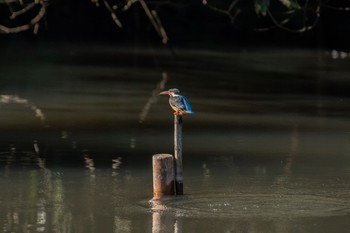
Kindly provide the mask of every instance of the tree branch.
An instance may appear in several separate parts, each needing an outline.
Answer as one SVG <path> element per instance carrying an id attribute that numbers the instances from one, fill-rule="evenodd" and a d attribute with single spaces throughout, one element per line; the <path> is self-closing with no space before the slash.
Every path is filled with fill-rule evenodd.
<path id="1" fill-rule="evenodd" d="M 19 11 L 14 12 L 13 11 L 11 17 L 10 15 L 10 19 L 14 19 L 19 15 L 23 14 L 33 8 L 35 5 L 40 4 L 41 6 L 38 12 L 29 22 L 29 23 L 18 26 L 10 27 L 0 24 L 0 33 L 8 34 L 12 33 L 16 33 L 28 30 L 33 27 L 34 27 L 34 33 L 36 34 L 38 30 L 40 20 L 45 16 L 46 12 L 46 5 L 44 1 L 45 0 L 34 0 L 36 1 L 32 3 L 27 5 L 26 7 Z M 5 0 L 7 1 L 3 1 L 6 3 L 14 2 L 14 0 Z"/>

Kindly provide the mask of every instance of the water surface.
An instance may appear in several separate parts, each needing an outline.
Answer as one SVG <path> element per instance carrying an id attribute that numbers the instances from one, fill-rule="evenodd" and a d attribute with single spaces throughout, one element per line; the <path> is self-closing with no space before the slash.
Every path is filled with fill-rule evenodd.
<path id="1" fill-rule="evenodd" d="M 330 232 L 345 232 L 349 230 L 350 202 L 350 162 L 349 79 L 349 58 L 333 59 L 327 51 L 299 51 L 277 50 L 220 52 L 178 50 L 176 58 L 166 51 L 96 46 L 61 46 L 57 48 L 44 47 L 37 50 L 26 49 L 8 50 L 1 63 L 0 124 L 1 133 L 0 140 L 0 222 L 0 232 Z M 184 118 L 184 183 L 185 195 L 149 203 L 152 196 L 151 155 L 159 153 L 172 153 L 173 118 L 165 96 L 158 97 L 159 90 L 177 87 L 190 99 L 195 114 Z"/>

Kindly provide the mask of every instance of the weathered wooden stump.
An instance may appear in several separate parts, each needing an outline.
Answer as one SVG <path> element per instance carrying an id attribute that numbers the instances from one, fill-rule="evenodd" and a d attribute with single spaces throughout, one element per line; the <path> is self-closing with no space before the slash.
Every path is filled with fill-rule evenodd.
<path id="1" fill-rule="evenodd" d="M 158 199 L 164 196 L 169 195 L 174 195 L 174 159 L 172 155 L 170 154 L 155 154 L 157 155 L 153 155 L 153 199 Z"/>

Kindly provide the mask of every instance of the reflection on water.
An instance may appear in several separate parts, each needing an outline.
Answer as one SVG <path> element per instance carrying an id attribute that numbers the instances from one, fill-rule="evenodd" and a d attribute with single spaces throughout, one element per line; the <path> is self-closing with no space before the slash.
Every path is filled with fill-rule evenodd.
<path id="1" fill-rule="evenodd" d="M 205 51 L 179 51 L 178 59 L 161 52 L 140 51 L 136 54 L 115 48 L 72 48 L 59 50 L 44 50 L 36 54 L 37 60 L 20 61 L 21 69 L 13 69 L 11 56 L 3 63 L 0 100 L 0 150 L 0 232 L 305 232 L 343 232 L 349 230 L 350 202 L 350 158 L 350 133 L 347 58 L 333 59 L 328 53 L 307 51 L 288 51 L 217 53 Z M 172 153 L 172 114 L 168 110 L 166 100 L 157 99 L 160 90 L 178 86 L 190 98 L 198 111 L 193 117 L 184 118 L 184 187 L 186 195 L 149 202 L 152 192 L 151 155 L 158 153 Z M 154 66 L 154 56 L 158 59 L 159 68 Z"/>
<path id="2" fill-rule="evenodd" d="M 157 86 L 152 92 L 151 96 L 146 103 L 143 108 L 140 115 L 139 120 L 140 123 L 144 122 L 150 110 L 151 105 L 157 102 L 159 95 L 160 92 L 165 89 L 165 85 L 168 79 L 167 73 L 165 72 L 163 72 L 161 81 L 157 84 Z"/>
<path id="3" fill-rule="evenodd" d="M 20 98 L 19 96 L 13 95 L 0 95 L 0 103 L 3 104 L 12 104 L 12 103 L 24 105 L 26 107 L 31 109 L 34 113 L 35 117 L 36 117 L 42 121 L 43 121 L 44 123 L 46 118 L 41 109 L 36 106 L 28 101 L 27 99 Z"/>

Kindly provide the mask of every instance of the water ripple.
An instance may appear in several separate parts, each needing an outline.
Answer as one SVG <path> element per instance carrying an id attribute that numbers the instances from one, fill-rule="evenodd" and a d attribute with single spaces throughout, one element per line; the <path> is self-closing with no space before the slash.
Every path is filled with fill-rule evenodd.
<path id="1" fill-rule="evenodd" d="M 178 215 L 186 217 L 251 217 L 274 218 L 299 217 L 315 217 L 332 216 L 345 215 L 350 213 L 350 204 L 349 200 L 306 194 L 234 194 L 232 195 L 220 195 L 198 196 L 188 196 L 169 198 L 159 201 L 152 201 L 151 204 L 152 211 L 169 211 L 174 212 Z"/>

